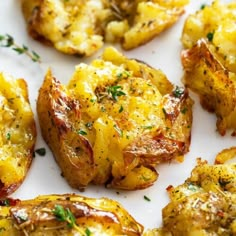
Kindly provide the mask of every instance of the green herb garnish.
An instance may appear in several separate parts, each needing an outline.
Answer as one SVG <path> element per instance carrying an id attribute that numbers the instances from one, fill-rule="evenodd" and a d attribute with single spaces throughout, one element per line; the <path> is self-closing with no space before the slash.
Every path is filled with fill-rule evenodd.
<path id="1" fill-rule="evenodd" d="M 184 89 L 177 86 L 176 86 L 175 90 L 173 92 L 174 97 L 179 98 L 184 94 Z"/>
<path id="2" fill-rule="evenodd" d="M 122 105 L 121 104 L 119 111 L 120 114 L 124 109 Z"/>
<path id="3" fill-rule="evenodd" d="M 82 229 L 80 229 L 76 222 L 76 218 L 75 217 L 69 208 L 64 208 L 63 206 L 59 205 L 55 205 L 54 209 L 52 211 L 53 215 L 55 216 L 58 221 L 65 222 L 67 223 L 67 227 L 70 228 L 74 228 L 82 235 L 91 235 L 87 233 L 88 231 L 86 227 L 85 233 Z M 89 230 L 90 234 L 91 232 Z"/>
<path id="4" fill-rule="evenodd" d="M 144 194 L 144 199 L 147 201 L 151 201 L 151 199 L 145 195 Z"/>
<path id="5" fill-rule="evenodd" d="M 14 38 L 8 34 L 4 34 L 6 35 L 0 35 L 0 47 L 4 47 L 11 48 L 19 54 L 24 54 L 28 56 L 33 62 L 40 62 L 40 56 L 34 51 L 29 49 L 28 47 L 24 45 L 20 46 L 17 44 L 15 42 Z"/>
<path id="6" fill-rule="evenodd" d="M 28 214 L 24 211 L 17 211 L 14 215 L 17 220 L 22 223 L 27 221 L 28 219 Z"/>
<path id="7" fill-rule="evenodd" d="M 142 128 L 146 130 L 147 129 L 151 129 L 155 126 L 150 125 L 148 126 L 143 126 Z"/>
<path id="8" fill-rule="evenodd" d="M 5 199 L 1 201 L 1 205 L 4 206 L 10 206 L 10 200 L 9 199 Z"/>
<path id="9" fill-rule="evenodd" d="M 85 231 L 86 236 L 90 236 L 91 234 L 91 232 L 87 227 Z"/>
<path id="10" fill-rule="evenodd" d="M 188 110 L 185 106 L 181 111 L 182 114 L 186 114 L 186 113 Z"/>
<path id="11" fill-rule="evenodd" d="M 122 72 L 118 72 L 116 75 L 116 76 L 118 79 L 127 78 L 131 76 L 131 73 L 129 71 L 125 70 Z"/>
<path id="12" fill-rule="evenodd" d="M 206 4 L 202 4 L 200 8 L 202 11 L 206 6 Z"/>
<path id="13" fill-rule="evenodd" d="M 88 122 L 84 125 L 88 128 L 91 129 L 93 126 L 93 122 Z"/>
<path id="14" fill-rule="evenodd" d="M 87 135 L 87 132 L 83 131 L 85 130 L 80 130 L 79 129 L 78 134 L 83 135 Z"/>
<path id="15" fill-rule="evenodd" d="M 107 88 L 108 95 L 111 95 L 112 99 L 116 101 L 117 101 L 117 97 L 121 96 L 126 95 L 122 90 L 122 87 L 118 85 L 114 86 L 111 86 Z"/>
<path id="16" fill-rule="evenodd" d="M 208 41 L 211 42 L 212 42 L 214 36 L 214 32 L 209 32 L 206 37 L 207 37 Z"/>
<path id="17" fill-rule="evenodd" d="M 52 211 L 52 212 L 58 221 L 65 222 L 67 222 L 67 226 L 70 228 L 74 227 L 76 224 L 76 220 L 73 214 L 70 210 L 71 209 L 67 208 L 65 209 L 63 206 L 59 205 L 55 205 L 55 207 Z"/>
<path id="18" fill-rule="evenodd" d="M 46 152 L 46 149 L 44 148 L 38 148 L 40 149 L 36 149 L 35 151 L 38 155 L 42 156 L 45 156 Z"/>
<path id="19" fill-rule="evenodd" d="M 11 136 L 12 135 L 8 132 L 6 135 L 6 139 L 9 140 L 10 140 Z"/>
<path id="20" fill-rule="evenodd" d="M 120 137 L 123 137 L 123 130 L 122 130 L 116 125 L 113 126 L 118 133 Z"/>

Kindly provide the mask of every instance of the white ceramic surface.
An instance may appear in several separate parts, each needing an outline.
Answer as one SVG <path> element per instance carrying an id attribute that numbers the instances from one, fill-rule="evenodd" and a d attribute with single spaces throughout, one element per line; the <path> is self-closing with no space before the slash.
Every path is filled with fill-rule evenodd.
<path id="1" fill-rule="evenodd" d="M 236 138 L 231 137 L 229 132 L 226 136 L 222 137 L 217 133 L 215 124 L 216 120 L 215 116 L 205 111 L 200 107 L 198 97 L 192 93 L 190 93 L 195 102 L 193 109 L 192 141 L 190 151 L 185 157 L 185 161 L 181 164 L 177 163 L 169 163 L 163 164 L 157 167 L 159 174 L 159 179 L 153 186 L 148 189 L 130 192 L 107 189 L 102 186 L 89 186 L 85 192 L 81 193 L 75 189 L 71 189 L 61 176 L 60 171 L 55 162 L 50 151 L 42 139 L 38 128 L 38 138 L 36 148 L 45 147 L 47 150 L 46 156 L 41 157 L 37 155 L 24 182 L 16 192 L 11 196 L 23 199 L 29 199 L 41 194 L 64 193 L 69 193 L 73 192 L 92 197 L 101 197 L 105 196 L 117 200 L 133 215 L 135 219 L 141 223 L 147 228 L 157 227 L 161 225 L 161 210 L 169 201 L 166 189 L 169 184 L 176 185 L 182 183 L 190 174 L 192 168 L 195 166 L 197 157 L 201 157 L 208 160 L 212 163 L 216 154 L 224 148 L 230 147 L 236 144 Z M 25 23 L 23 19 L 19 0 L 0 0 L 0 34 L 8 33 L 14 37 L 17 43 L 26 45 L 40 54 L 43 64 L 34 63 L 28 58 L 24 56 L 20 56 L 11 50 L 4 48 L 0 48 L 0 71 L 4 71 L 16 77 L 23 77 L 27 81 L 29 88 L 30 101 L 36 118 L 35 106 L 39 88 L 43 80 L 45 70 L 50 66 L 57 77 L 64 83 L 68 81 L 74 69 L 74 66 L 83 60 L 73 57 L 64 55 L 51 48 L 43 45 L 33 40 L 27 35 Z M 123 52 L 129 57 L 136 58 L 144 61 L 156 68 L 160 68 L 174 84 L 181 85 L 181 78 L 183 74 L 180 58 L 181 45 L 180 40 L 183 24 L 187 14 L 199 9 L 202 4 L 210 3 L 210 0 L 192 0 L 186 10 L 186 14 L 182 16 L 178 23 L 155 39 L 143 46 L 131 51 Z M 144 196 L 151 198 L 150 202 L 145 200 Z M 92 58 L 84 60 L 89 62 Z"/>

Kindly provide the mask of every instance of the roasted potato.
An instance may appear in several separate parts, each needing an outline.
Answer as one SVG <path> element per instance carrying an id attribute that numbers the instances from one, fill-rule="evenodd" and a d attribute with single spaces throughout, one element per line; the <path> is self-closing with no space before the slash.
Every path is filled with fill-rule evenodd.
<path id="1" fill-rule="evenodd" d="M 15 191 L 20 185 L 26 176 L 32 161 L 36 136 L 36 131 L 34 117 L 28 99 L 28 91 L 26 82 L 22 79 L 15 79 L 4 73 L 0 73 L 0 149 L 0 198 L 8 195 Z"/>
<path id="2" fill-rule="evenodd" d="M 184 26 L 182 36 L 182 41 L 183 45 L 186 49 L 182 52 L 182 62 L 185 73 L 183 81 L 186 86 L 198 94 L 200 98 L 202 106 L 209 111 L 216 113 L 217 119 L 217 129 L 221 135 L 225 134 L 227 129 L 233 129 L 233 135 L 235 135 L 236 125 L 235 119 L 236 115 L 235 107 L 236 107 L 235 81 L 236 77 L 236 46 L 236 29 L 235 25 L 236 15 L 235 16 L 236 5 L 235 0 L 227 4 L 219 1 L 215 1 L 209 6 L 203 6 L 202 9 L 191 15 L 187 19 Z"/>
<path id="3" fill-rule="evenodd" d="M 221 135 L 225 135 L 227 129 L 232 128 L 235 132 L 236 128 L 236 92 L 236 83 L 235 85 L 236 74 L 233 73 L 226 69 L 218 59 L 213 49 L 209 43 L 202 38 L 193 48 L 186 50 L 182 52 L 182 64 L 185 72 L 183 82 L 186 86 L 195 92 L 200 96 L 200 101 L 202 106 L 206 109 L 211 112 L 215 112 L 217 119 L 217 129 Z"/>
<path id="4" fill-rule="evenodd" d="M 207 40 L 211 42 L 217 52 L 218 59 L 219 59 L 226 69 L 236 73 L 236 63 L 235 59 L 236 55 L 236 25 L 235 27 L 236 16 L 235 12 L 236 8 L 236 1 L 229 1 L 229 3 L 223 3 L 218 0 L 214 0 L 211 5 L 203 5 L 201 9 L 195 13 L 190 15 L 186 20 L 184 26 L 181 38 L 182 43 L 185 48 L 192 48 L 196 44 L 199 39 L 203 39 Z"/>
<path id="5" fill-rule="evenodd" d="M 34 38 L 51 44 L 59 51 L 69 54 L 77 54 L 83 56 L 90 56 L 103 46 L 103 42 L 121 42 L 123 48 L 128 50 L 139 46 L 149 41 L 176 22 L 183 13 L 185 4 L 190 0 L 172 0 L 168 1 L 158 0 L 153 1 L 141 0 L 128 0 L 124 1 L 110 0 L 71 0 L 67 1 L 61 0 L 22 0 L 22 7 L 23 11 L 30 35 Z"/>
<path id="6" fill-rule="evenodd" d="M 190 236 L 194 235 L 201 236 L 215 235 L 222 236 L 236 235 L 236 163 L 227 164 L 209 165 L 206 161 L 198 160 L 198 165 L 193 170 L 190 177 L 185 182 L 185 183 L 176 187 L 170 186 L 167 188 L 171 201 L 167 206 L 163 208 L 162 214 L 163 218 L 163 228 L 157 230 L 159 236 Z M 227 152 L 231 156 L 231 149 L 222 151 L 219 155 L 227 156 Z"/>
<path id="7" fill-rule="evenodd" d="M 37 110 L 43 137 L 51 149 L 57 162 L 61 168 L 63 175 L 72 187 L 82 190 L 91 182 L 95 184 L 105 184 L 109 187 L 131 190 L 146 188 L 153 184 L 159 176 L 154 168 L 160 162 L 169 161 L 182 155 L 189 151 L 192 117 L 192 101 L 189 97 L 187 90 L 172 85 L 161 71 L 152 68 L 144 63 L 128 59 L 120 53 L 116 49 L 109 47 L 104 52 L 101 58 L 95 60 L 89 65 L 82 63 L 77 65 L 74 73 L 67 86 L 61 85 L 49 71 L 39 92 L 37 103 Z"/>
<path id="8" fill-rule="evenodd" d="M 142 235 L 143 230 L 143 226 L 137 222 L 135 220 L 118 202 L 107 198 L 94 199 L 76 195 L 64 194 L 66 195 L 52 195 L 40 196 L 34 199 L 21 201 L 12 199 L 7 199 L 0 202 L 4 206 L 0 206 L 0 222 L 1 236 L 29 236 L 42 236 L 40 235 L 49 236 L 74 236 L 78 235 L 82 236 L 97 235 L 124 235 L 135 236 Z"/>

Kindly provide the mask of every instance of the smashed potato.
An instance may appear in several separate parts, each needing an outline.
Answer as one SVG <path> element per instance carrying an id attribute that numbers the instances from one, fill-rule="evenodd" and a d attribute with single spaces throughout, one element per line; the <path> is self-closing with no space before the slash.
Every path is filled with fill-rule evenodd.
<path id="1" fill-rule="evenodd" d="M 1 236 L 22 236 L 26 235 L 37 236 L 41 235 L 54 236 L 71 236 L 82 235 L 80 236 L 97 235 L 117 235 L 138 236 L 142 235 L 143 230 L 143 226 L 137 222 L 135 220 L 118 202 L 107 198 L 93 199 L 71 194 L 72 195 L 67 194 L 63 195 L 52 195 L 40 196 L 34 199 L 21 201 L 20 200 L 8 199 L 1 201 L 0 211 L 1 217 L 0 222 Z"/>
<path id="2" fill-rule="evenodd" d="M 235 13 L 236 7 L 236 3 L 232 2 L 228 4 L 223 4 L 218 1 L 214 1 L 211 6 L 206 6 L 194 14 L 189 16 L 187 19 L 183 30 L 182 39 L 183 44 L 187 49 L 182 52 L 182 64 L 185 72 L 183 81 L 186 86 L 195 92 L 200 96 L 200 102 L 204 108 L 211 112 L 215 112 L 217 117 L 217 129 L 221 135 L 225 134 L 227 129 L 233 129 L 233 135 L 235 134 L 236 126 L 235 118 L 236 114 L 235 107 L 236 109 L 236 86 L 235 82 L 236 76 L 236 59 L 235 61 L 236 53 L 236 30 L 235 23 L 236 17 Z"/>
<path id="3" fill-rule="evenodd" d="M 20 185 L 24 179 L 32 162 L 35 142 L 36 140 L 36 130 L 34 118 L 28 99 L 28 90 L 26 82 L 22 79 L 15 79 L 4 73 L 0 73 L 0 149 L 0 198 L 8 195 L 15 191 Z"/>
<path id="4" fill-rule="evenodd" d="M 22 7 L 25 18 L 27 22 L 29 32 L 32 37 L 39 40 L 49 42 L 59 51 L 69 54 L 75 54 L 83 56 L 90 56 L 103 46 L 104 42 L 120 42 L 123 48 L 127 50 L 137 47 L 147 42 L 175 23 L 184 12 L 184 7 L 188 2 L 188 0 L 169 0 L 171 1 L 155 0 L 150 1 L 144 0 L 128 0 L 124 1 L 112 0 L 71 0 L 67 1 L 61 0 L 22 0 Z"/>
<path id="5" fill-rule="evenodd" d="M 176 187 L 170 186 L 167 188 L 171 201 L 162 211 L 163 219 L 163 228 L 155 230 L 159 233 L 153 235 L 166 236 L 172 235 L 175 236 L 190 236 L 194 235 L 201 236 L 213 235 L 224 236 L 236 235 L 236 163 L 226 164 L 211 165 L 204 161 L 199 160 L 198 165 L 193 170 L 190 177 L 185 182 L 185 183 Z M 231 149 L 222 151 L 219 155 L 227 156 L 228 152 L 230 157 L 232 156 Z"/>
<path id="6" fill-rule="evenodd" d="M 222 3 L 218 0 L 212 1 L 212 5 L 203 5 L 201 9 L 195 13 L 191 15 L 186 19 L 183 30 L 181 40 L 185 48 L 192 48 L 196 44 L 199 39 L 205 39 L 212 43 L 217 53 L 218 58 L 224 66 L 227 69 L 235 73 L 236 73 L 236 46 L 235 48 L 236 40 L 236 24 L 235 26 L 236 16 L 235 12 L 236 8 L 236 1 L 231 1 L 228 3 Z"/>
<path id="7" fill-rule="evenodd" d="M 208 42 L 204 40 L 200 40 L 192 49 L 186 50 L 182 52 L 182 64 L 185 72 L 183 80 L 184 85 L 189 88 L 195 92 L 199 95 L 201 104 L 204 108 L 210 112 L 215 112 L 217 119 L 217 124 L 216 122 L 217 129 L 221 135 L 225 135 L 227 129 L 233 129 L 233 136 L 236 129 L 236 83 L 235 85 L 236 74 L 229 71 L 221 64 Z"/>
<path id="8" fill-rule="evenodd" d="M 155 182 L 158 176 L 154 168 L 158 163 L 172 160 L 188 152 L 190 143 L 192 116 L 192 101 L 189 97 L 187 90 L 179 87 L 174 87 L 160 70 L 156 70 L 141 62 L 128 59 L 112 47 L 105 50 L 101 58 L 95 60 L 89 65 L 82 63 L 76 66 L 75 71 L 67 86 L 60 84 L 49 71 L 39 92 L 37 103 L 37 110 L 43 137 L 51 149 L 57 162 L 61 168 L 63 175 L 72 187 L 82 190 L 91 182 L 95 184 L 105 184 L 109 187 L 131 190 L 147 188 Z"/>

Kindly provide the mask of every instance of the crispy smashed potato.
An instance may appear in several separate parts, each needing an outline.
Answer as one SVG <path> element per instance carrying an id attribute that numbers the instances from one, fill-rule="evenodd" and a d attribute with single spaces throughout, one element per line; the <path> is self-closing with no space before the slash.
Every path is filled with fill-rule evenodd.
<path id="1" fill-rule="evenodd" d="M 201 236 L 213 235 L 224 236 L 236 235 L 236 163 L 226 164 L 211 165 L 204 161 L 199 160 L 197 165 L 193 170 L 190 177 L 181 185 L 176 187 L 170 186 L 167 188 L 171 201 L 162 211 L 163 219 L 163 228 L 156 230 L 157 234 L 152 234 L 158 236 L 190 236 L 194 235 Z M 222 151 L 220 155 L 227 156 L 227 152 L 231 158 L 232 155 L 231 149 Z"/>
<path id="2" fill-rule="evenodd" d="M 236 46 L 236 28 L 235 23 L 236 17 L 235 13 L 236 7 L 236 3 L 232 2 L 227 4 L 223 4 L 218 1 L 214 1 L 211 6 L 206 6 L 194 14 L 189 16 L 185 23 L 182 36 L 182 40 L 184 47 L 189 48 L 182 52 L 182 62 L 185 73 L 183 81 L 186 86 L 195 92 L 200 96 L 200 102 L 204 108 L 211 112 L 215 112 L 217 117 L 217 129 L 221 135 L 225 134 L 227 129 L 233 129 L 232 135 L 235 135 L 236 127 L 236 93 L 235 95 L 236 87 L 235 80 L 236 82 Z"/>
<path id="3" fill-rule="evenodd" d="M 26 82 L 22 79 L 15 79 L 8 75 L 0 72 L 0 148 L 0 198 L 8 195 L 15 191 L 20 185 L 24 179 L 27 173 L 32 161 L 36 136 L 36 130 L 34 118 L 28 99 L 28 90 Z"/>
<path id="4" fill-rule="evenodd" d="M 149 41 L 159 34 L 164 30 L 174 24 L 184 12 L 185 5 L 188 4 L 189 0 L 171 0 L 167 1 L 159 0 L 154 0 L 150 1 L 144 0 L 128 0 L 124 1 L 112 0 L 71 0 L 67 1 L 61 0 L 22 0 L 22 8 L 28 27 L 28 31 L 32 37 L 41 41 L 49 42 L 59 51 L 69 54 L 75 54 L 83 56 L 90 56 L 103 46 L 104 42 L 120 42 L 123 48 L 127 50 L 137 47 Z"/>
<path id="5" fill-rule="evenodd" d="M 158 163 L 172 160 L 188 152 L 190 143 L 192 116 L 192 101 L 189 97 L 187 90 L 179 87 L 174 87 L 160 70 L 156 70 L 141 62 L 128 59 L 112 47 L 105 50 L 101 58 L 95 60 L 89 65 L 82 63 L 77 65 L 74 73 L 67 86 L 60 84 L 49 71 L 40 90 L 37 105 L 37 110 L 43 137 L 51 149 L 57 162 L 61 168 L 63 174 L 71 186 L 82 190 L 91 182 L 95 184 L 105 184 L 109 187 L 131 190 L 142 189 L 150 186 L 156 181 L 158 174 L 154 168 Z"/>
<path id="6" fill-rule="evenodd" d="M 235 48 L 236 40 L 236 24 L 235 26 L 236 16 L 235 12 L 236 8 L 236 1 L 231 1 L 228 3 L 222 3 L 218 0 L 214 0 L 210 6 L 206 5 L 202 6 L 202 9 L 191 15 L 186 19 L 183 30 L 181 39 L 183 44 L 185 48 L 192 48 L 196 44 L 199 39 L 205 39 L 212 43 L 217 53 L 218 58 L 225 67 L 232 72 L 236 73 L 236 46 Z"/>
<path id="7" fill-rule="evenodd" d="M 229 71 L 221 64 L 208 42 L 202 39 L 192 48 L 183 52 L 182 53 L 182 64 L 185 71 L 183 81 L 186 86 L 195 92 L 199 95 L 201 104 L 204 108 L 210 112 L 215 112 L 217 118 L 217 122 L 216 124 L 218 132 L 222 135 L 225 135 L 227 129 L 231 128 L 233 131 L 232 135 L 234 135 L 236 128 L 236 82 L 236 74 Z"/>
<path id="8" fill-rule="evenodd" d="M 52 195 L 40 196 L 34 199 L 21 201 L 20 200 L 8 199 L 1 201 L 0 212 L 1 218 L 0 220 L 1 236 L 38 236 L 42 235 L 49 236 L 74 236 L 78 235 L 82 236 L 95 235 L 93 236 L 105 235 L 103 236 L 117 235 L 138 236 L 142 235 L 143 230 L 143 226 L 137 222 L 135 220 L 118 202 L 107 198 L 96 199 L 83 197 L 78 195 L 66 194 L 64 195 Z"/>

